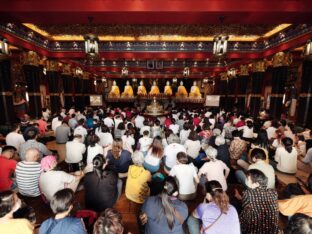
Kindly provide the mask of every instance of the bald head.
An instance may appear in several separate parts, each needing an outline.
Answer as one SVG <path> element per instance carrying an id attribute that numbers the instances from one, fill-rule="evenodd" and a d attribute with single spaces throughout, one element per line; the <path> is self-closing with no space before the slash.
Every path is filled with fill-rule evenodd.
<path id="1" fill-rule="evenodd" d="M 34 148 L 31 148 L 26 150 L 26 154 L 25 157 L 27 162 L 34 162 L 38 161 L 39 157 L 40 157 L 40 153 L 38 149 Z"/>

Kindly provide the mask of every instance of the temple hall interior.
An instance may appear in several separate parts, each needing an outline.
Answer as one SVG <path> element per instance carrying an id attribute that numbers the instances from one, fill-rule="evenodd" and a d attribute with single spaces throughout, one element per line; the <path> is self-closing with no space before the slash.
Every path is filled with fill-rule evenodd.
<path id="1" fill-rule="evenodd" d="M 312 3 L 307 0 L 113 0 L 11 0 L 0 2 L 0 133 L 0 233 L 7 234 L 41 233 L 149 234 L 312 234 Z"/>

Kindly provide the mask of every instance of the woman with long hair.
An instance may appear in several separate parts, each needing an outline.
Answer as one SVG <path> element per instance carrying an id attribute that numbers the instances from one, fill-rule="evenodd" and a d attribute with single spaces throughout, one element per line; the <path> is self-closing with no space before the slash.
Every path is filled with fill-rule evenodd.
<path id="1" fill-rule="evenodd" d="M 86 208 L 99 212 L 104 210 L 107 208 L 111 208 L 116 202 L 121 193 L 122 182 L 118 178 L 117 173 L 114 172 L 108 169 L 107 164 L 109 163 L 105 159 L 103 155 L 99 154 L 94 157 L 92 162 L 93 164 L 93 171 L 86 174 L 84 179 L 85 197 Z"/>
<path id="2" fill-rule="evenodd" d="M 93 164 L 92 163 L 93 159 L 96 155 L 105 153 L 103 152 L 103 148 L 102 146 L 98 144 L 100 140 L 100 138 L 96 135 L 91 135 L 89 139 L 90 144 L 89 145 L 87 149 L 87 165 Z"/>
<path id="3" fill-rule="evenodd" d="M 203 233 L 201 234 L 216 233 L 223 233 L 240 234 L 240 225 L 237 211 L 229 202 L 229 197 L 223 190 L 221 184 L 217 181 L 213 180 L 205 183 L 206 194 L 204 202 L 199 205 L 188 218 L 187 223 L 190 234 L 196 234 Z"/>
<path id="4" fill-rule="evenodd" d="M 297 171 L 297 160 L 298 152 L 294 146 L 293 145 L 293 140 L 290 138 L 286 137 L 282 139 L 282 147 L 278 147 L 276 150 L 274 159 L 277 163 L 276 167 L 278 171 L 288 174 L 295 174 Z"/>
<path id="5" fill-rule="evenodd" d="M 157 137 L 154 138 L 152 143 L 150 147 L 144 160 L 144 168 L 148 170 L 152 173 L 154 173 L 158 171 L 160 167 L 161 160 L 164 155 L 164 150 L 161 139 L 158 135 Z"/>
<path id="6" fill-rule="evenodd" d="M 165 179 L 163 189 L 160 195 L 156 196 L 152 196 L 146 199 L 141 209 L 142 213 L 140 216 L 141 223 L 145 225 L 145 234 L 166 234 L 170 233 L 175 234 L 183 234 L 185 233 L 182 226 L 188 215 L 188 209 L 185 203 L 177 199 L 178 193 L 178 187 L 177 183 L 173 177 L 169 176 Z"/>
<path id="7" fill-rule="evenodd" d="M 101 125 L 101 131 L 96 131 L 95 134 L 100 138 L 99 145 L 100 145 L 104 148 L 105 148 L 111 145 L 113 141 L 113 139 L 112 135 L 108 126 L 103 123 Z"/>

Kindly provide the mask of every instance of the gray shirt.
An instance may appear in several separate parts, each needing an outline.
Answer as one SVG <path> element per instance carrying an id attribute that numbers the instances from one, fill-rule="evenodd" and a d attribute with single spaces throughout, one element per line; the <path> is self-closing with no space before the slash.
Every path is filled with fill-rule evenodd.
<path id="1" fill-rule="evenodd" d="M 55 135 L 56 139 L 56 143 L 60 144 L 64 144 L 69 140 L 69 136 L 71 135 L 70 127 L 65 124 L 62 124 L 62 125 L 56 128 Z"/>
<path id="2" fill-rule="evenodd" d="M 29 139 L 24 143 L 20 145 L 19 151 L 19 155 L 21 159 L 21 160 L 25 160 L 26 152 L 27 150 L 31 148 L 35 148 L 39 150 L 41 159 L 43 155 L 52 155 L 52 152 L 50 150 L 49 151 L 45 145 L 33 139 Z"/>

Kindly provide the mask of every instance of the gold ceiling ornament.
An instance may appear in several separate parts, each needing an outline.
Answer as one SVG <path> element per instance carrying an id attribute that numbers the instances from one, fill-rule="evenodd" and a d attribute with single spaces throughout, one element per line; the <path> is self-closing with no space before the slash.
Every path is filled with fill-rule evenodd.
<path id="1" fill-rule="evenodd" d="M 275 67 L 290 66 L 290 65 L 292 62 L 292 54 L 289 52 L 279 52 L 275 54 L 272 59 L 272 66 Z"/>
<path id="2" fill-rule="evenodd" d="M 20 60 L 23 65 L 27 65 L 38 66 L 40 65 L 40 57 L 36 52 L 32 51 L 27 51 L 29 52 L 23 52 L 20 57 Z"/>
<path id="3" fill-rule="evenodd" d="M 228 76 L 227 72 L 221 72 L 220 75 L 220 80 L 228 80 Z"/>
<path id="4" fill-rule="evenodd" d="M 59 71 L 59 64 L 57 60 L 46 60 L 45 63 L 46 71 L 49 71 L 54 72 Z"/>
<path id="5" fill-rule="evenodd" d="M 100 41 L 213 41 L 215 35 L 217 35 L 220 31 L 220 25 L 150 25 L 106 25 L 100 24 L 84 25 L 80 24 L 60 25 L 36 25 L 27 23 L 23 23 L 24 26 L 51 40 L 62 41 L 84 41 L 84 36 L 92 31 L 96 31 Z M 267 38 L 281 31 L 290 26 L 292 24 L 269 25 L 247 25 L 230 24 L 222 26 L 225 34 L 230 36 L 229 41 L 255 41 L 262 37 Z"/>
<path id="6" fill-rule="evenodd" d="M 61 70 L 61 74 L 66 75 L 72 75 L 72 71 L 71 66 L 70 64 L 63 64 Z"/>
<path id="7" fill-rule="evenodd" d="M 258 60 L 253 62 L 252 65 L 252 72 L 265 72 L 267 67 L 267 62 L 264 58 L 264 60 Z"/>
<path id="8" fill-rule="evenodd" d="M 88 80 L 90 76 L 91 73 L 84 71 L 83 70 L 82 78 Z"/>
<path id="9" fill-rule="evenodd" d="M 249 76 L 249 69 L 248 65 L 240 65 L 239 74 L 241 76 Z"/>

